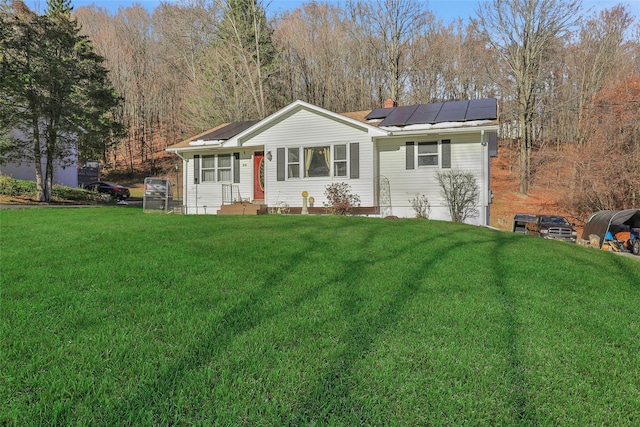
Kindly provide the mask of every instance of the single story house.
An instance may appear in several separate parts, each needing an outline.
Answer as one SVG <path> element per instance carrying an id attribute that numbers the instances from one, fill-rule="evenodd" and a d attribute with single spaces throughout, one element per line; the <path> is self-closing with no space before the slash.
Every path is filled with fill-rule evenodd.
<path id="1" fill-rule="evenodd" d="M 230 206 L 242 202 L 242 210 L 235 213 L 249 213 L 250 206 L 259 206 L 270 211 L 284 207 L 289 212 L 300 212 L 304 208 L 303 192 L 308 195 L 308 212 L 324 212 L 326 186 L 332 183 L 345 182 L 360 199 L 359 214 L 380 216 L 415 217 L 412 200 L 417 196 L 426 196 L 431 207 L 430 218 L 447 220 L 451 218 L 442 198 L 436 172 L 458 169 L 473 173 L 479 186 L 478 216 L 469 221 L 478 224 L 488 224 L 491 199 L 489 157 L 497 155 L 497 101 L 492 98 L 485 99 L 404 106 L 397 106 L 389 99 L 381 109 L 339 114 L 302 101 L 296 101 L 262 120 L 221 125 L 167 148 L 168 152 L 177 154 L 183 160 L 183 209 L 186 214 L 221 214 L 233 212 Z"/>

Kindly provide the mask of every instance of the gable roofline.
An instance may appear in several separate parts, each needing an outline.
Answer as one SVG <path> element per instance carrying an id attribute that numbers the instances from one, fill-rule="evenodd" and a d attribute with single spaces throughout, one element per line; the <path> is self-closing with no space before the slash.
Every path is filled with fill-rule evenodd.
<path id="1" fill-rule="evenodd" d="M 372 125 L 352 118 L 342 114 L 336 113 L 331 111 L 300 100 L 297 100 L 292 103 L 272 114 L 234 137 L 238 145 L 242 145 L 245 140 L 280 122 L 290 116 L 299 111 L 306 110 L 345 124 L 367 131 L 371 137 L 387 135 L 386 131 Z"/>
<path id="2" fill-rule="evenodd" d="M 224 123 L 185 140 L 166 148 L 167 152 L 175 153 L 187 151 L 201 150 L 208 148 L 228 148 L 240 146 L 247 139 L 278 123 L 296 112 L 303 110 L 309 111 L 366 131 L 373 137 L 377 137 L 387 135 L 386 131 L 356 118 L 350 117 L 351 113 L 340 114 L 331 111 L 300 100 L 296 100 L 262 120 L 253 123 L 251 126 L 239 128 L 240 132 L 225 139 L 209 140 L 204 141 L 203 136 L 225 133 L 225 128 L 232 128 L 239 123 Z M 203 143 L 197 144 L 201 139 Z M 362 112 L 362 116 L 368 112 Z M 251 123 L 249 122 L 238 122 L 241 123 Z"/>

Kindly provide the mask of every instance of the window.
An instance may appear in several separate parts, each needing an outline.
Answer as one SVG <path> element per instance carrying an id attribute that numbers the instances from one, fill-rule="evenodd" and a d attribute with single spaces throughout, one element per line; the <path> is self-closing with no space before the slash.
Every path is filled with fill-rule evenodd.
<path id="1" fill-rule="evenodd" d="M 210 155 L 201 157 L 200 173 L 201 175 L 201 182 L 231 182 L 233 178 L 232 155 L 230 154 L 223 155 Z M 197 173 L 197 165 L 194 163 L 195 173 Z"/>
<path id="2" fill-rule="evenodd" d="M 338 177 L 354 179 L 359 179 L 359 170 L 360 156 L 359 143 L 351 143 L 312 147 L 277 148 L 277 172 L 276 176 L 278 181 L 283 181 L 287 179 L 325 177 Z"/>
<path id="3" fill-rule="evenodd" d="M 347 177 L 347 150 L 346 145 L 334 145 L 334 177 Z"/>
<path id="4" fill-rule="evenodd" d="M 220 182 L 232 182 L 232 166 L 231 157 L 230 153 L 225 155 L 218 155 L 218 175 L 217 180 Z"/>
<path id="5" fill-rule="evenodd" d="M 304 157 L 305 177 L 328 177 L 330 174 L 331 159 L 330 154 L 330 147 L 320 147 L 304 148 Z"/>
<path id="6" fill-rule="evenodd" d="M 300 161 L 299 148 L 289 148 L 288 151 L 287 167 L 288 171 L 288 178 L 300 178 Z"/>
<path id="7" fill-rule="evenodd" d="M 201 172 L 202 176 L 201 182 L 215 182 L 215 156 L 211 155 L 209 156 L 202 156 L 201 162 L 202 162 L 201 168 Z"/>
<path id="8" fill-rule="evenodd" d="M 419 142 L 418 145 L 417 161 L 418 167 L 431 166 L 438 166 L 438 142 Z"/>

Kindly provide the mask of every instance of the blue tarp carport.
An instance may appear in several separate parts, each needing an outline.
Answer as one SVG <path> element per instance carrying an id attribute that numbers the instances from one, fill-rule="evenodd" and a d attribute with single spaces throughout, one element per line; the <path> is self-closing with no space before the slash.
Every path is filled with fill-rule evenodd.
<path id="1" fill-rule="evenodd" d="M 584 226 L 582 238 L 588 241 L 591 234 L 599 236 L 599 247 L 601 248 L 604 242 L 607 232 L 610 231 L 614 235 L 620 231 L 627 231 L 634 228 L 640 228 L 640 209 L 629 209 L 617 211 L 611 210 L 600 211 L 592 214 Z"/>

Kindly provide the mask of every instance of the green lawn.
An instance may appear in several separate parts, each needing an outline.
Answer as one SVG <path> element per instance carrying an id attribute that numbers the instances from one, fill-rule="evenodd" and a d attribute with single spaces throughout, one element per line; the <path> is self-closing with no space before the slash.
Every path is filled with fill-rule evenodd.
<path id="1" fill-rule="evenodd" d="M 600 425 L 633 426 L 640 425 L 640 263 L 636 260 L 574 245 L 446 222 L 343 217 L 288 216 L 230 217 L 145 214 L 133 207 L 0 211 L 0 425 L 248 425 L 253 426 L 342 425 Z"/>

